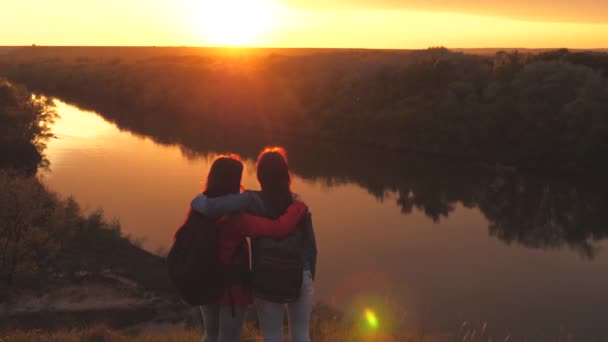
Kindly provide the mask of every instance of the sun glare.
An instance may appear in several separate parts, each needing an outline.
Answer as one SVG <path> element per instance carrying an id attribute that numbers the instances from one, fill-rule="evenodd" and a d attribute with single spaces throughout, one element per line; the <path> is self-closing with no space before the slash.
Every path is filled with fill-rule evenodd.
<path id="1" fill-rule="evenodd" d="M 269 0 L 224 0 L 220 1 L 214 0 L 193 0 L 194 6 L 197 13 L 193 13 L 197 21 L 197 25 L 200 29 L 202 34 L 214 44 L 231 46 L 252 45 L 259 36 L 272 29 L 276 22 L 277 10 L 277 4 Z"/>

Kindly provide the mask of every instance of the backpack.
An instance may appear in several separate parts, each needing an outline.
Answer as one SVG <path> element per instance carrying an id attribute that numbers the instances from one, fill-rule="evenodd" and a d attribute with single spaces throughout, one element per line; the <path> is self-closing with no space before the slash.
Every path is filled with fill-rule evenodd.
<path id="1" fill-rule="evenodd" d="M 214 221 L 190 209 L 184 224 L 176 231 L 174 243 L 167 257 L 168 274 L 178 293 L 184 301 L 191 305 L 205 305 L 217 302 L 224 288 L 224 281 L 219 256 L 219 237 L 218 228 Z"/>
<path id="2" fill-rule="evenodd" d="M 295 230 L 289 235 L 283 239 L 275 239 L 265 238 L 259 239 L 254 252 L 253 263 L 253 270 L 251 282 L 253 295 L 258 298 L 277 303 L 288 303 L 297 301 L 300 296 L 303 279 L 303 266 L 302 251 L 306 224 L 307 220 L 301 220 Z"/>

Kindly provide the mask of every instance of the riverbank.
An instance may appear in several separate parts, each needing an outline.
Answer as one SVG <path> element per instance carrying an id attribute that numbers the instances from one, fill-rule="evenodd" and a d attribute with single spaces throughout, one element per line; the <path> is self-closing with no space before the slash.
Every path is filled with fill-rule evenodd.
<path id="1" fill-rule="evenodd" d="M 105 328 L 104 326 L 96 326 L 85 330 L 49 333 L 39 332 L 17 332 L 5 335 L 6 342 L 29 342 L 33 341 L 46 342 L 79 342 L 83 341 L 140 342 L 201 342 L 202 330 L 192 329 L 178 329 L 162 332 L 143 332 L 137 335 L 130 334 Z M 389 342 L 405 341 L 412 342 L 448 342 L 449 338 L 440 336 L 408 335 L 397 337 L 379 334 L 366 336 L 356 336 L 338 327 L 325 326 L 320 330 L 312 330 L 311 335 L 311 340 L 321 342 L 354 342 L 358 341 Z M 246 325 L 240 341 L 259 342 L 263 341 L 258 331 L 253 325 Z M 474 341 L 490 341 L 486 336 L 485 340 L 479 339 L 473 340 L 468 338 L 461 341 L 467 342 Z"/>
<path id="2" fill-rule="evenodd" d="M 0 215 L 0 241 L 5 248 L 1 252 L 0 315 L 0 331 L 20 330 L 52 330 L 62 328 L 81 328 L 94 324 L 105 324 L 113 328 L 122 328 L 151 322 L 166 323 L 182 322 L 194 324 L 196 311 L 180 301 L 167 276 L 165 259 L 143 250 L 135 245 L 121 232 L 119 222 L 108 221 L 100 211 L 84 214 L 73 198 L 63 199 L 46 189 L 36 177 L 0 170 L 0 185 L 4 189 L 0 194 L 3 211 Z"/>

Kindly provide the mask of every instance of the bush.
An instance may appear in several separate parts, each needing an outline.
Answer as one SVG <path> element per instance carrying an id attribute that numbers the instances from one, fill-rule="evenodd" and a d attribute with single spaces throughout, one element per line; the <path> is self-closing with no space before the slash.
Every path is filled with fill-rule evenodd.
<path id="1" fill-rule="evenodd" d="M 18 287 L 29 281 L 37 279 L 41 272 L 45 272 L 51 262 L 58 254 L 66 232 L 70 230 L 65 213 L 68 208 L 65 203 L 60 202 L 53 194 L 49 193 L 37 179 L 12 172 L 0 171 L 0 200 L 0 247 L 0 298 L 6 296 L 8 289 Z"/>
<path id="2" fill-rule="evenodd" d="M 108 269 L 132 279 L 145 288 L 159 292 L 171 292 L 171 286 L 167 278 L 164 259 L 153 255 L 131 244 L 128 238 L 122 235 L 118 221 L 108 222 L 101 211 L 95 211 L 88 215 L 84 215 L 73 198 L 63 200 L 45 188 L 37 178 L 13 171 L 0 170 L 0 209 L 0 285 L 0 299 L 6 299 L 9 294 L 17 289 L 36 289 L 47 284 L 51 280 L 59 276 L 69 276 L 79 271 L 94 272 L 101 272 Z"/>
<path id="3" fill-rule="evenodd" d="M 47 164 L 43 156 L 46 141 L 52 136 L 49 126 L 57 115 L 51 100 L 45 97 L 29 93 L 25 88 L 13 85 L 5 79 L 0 77 L 0 168 L 16 168 L 26 170 L 29 174 L 34 174 L 39 166 Z"/>

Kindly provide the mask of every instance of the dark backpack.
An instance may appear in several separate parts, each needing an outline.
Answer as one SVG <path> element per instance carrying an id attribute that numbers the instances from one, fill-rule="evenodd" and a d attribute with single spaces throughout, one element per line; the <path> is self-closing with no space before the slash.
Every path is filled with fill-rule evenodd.
<path id="1" fill-rule="evenodd" d="M 176 231 L 174 243 L 167 257 L 168 272 L 170 278 L 182 299 L 190 305 L 205 305 L 217 302 L 224 288 L 224 281 L 219 256 L 219 236 L 217 226 L 213 220 L 190 209 L 184 224 Z"/>
<path id="2" fill-rule="evenodd" d="M 255 297 L 269 301 L 279 303 L 287 303 L 297 301 L 300 296 L 303 279 L 303 264 L 302 251 L 306 225 L 306 220 L 301 220 L 295 230 L 290 235 L 283 239 L 274 239 L 264 238 L 256 244 L 255 255 L 253 259 L 252 290 Z"/>

